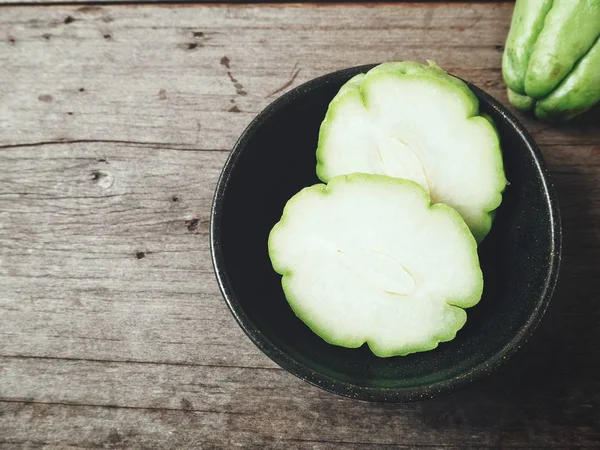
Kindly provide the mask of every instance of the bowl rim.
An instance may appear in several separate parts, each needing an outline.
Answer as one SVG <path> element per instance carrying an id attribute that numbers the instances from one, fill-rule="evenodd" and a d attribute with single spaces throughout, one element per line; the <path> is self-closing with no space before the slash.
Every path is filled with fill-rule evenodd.
<path id="1" fill-rule="evenodd" d="M 222 213 L 224 196 L 229 180 L 246 145 L 263 123 L 279 112 L 281 108 L 299 96 L 333 81 L 367 71 L 378 64 L 367 64 L 334 71 L 308 81 L 290 90 L 265 107 L 248 125 L 238 139 L 225 163 L 217 183 L 211 207 L 209 236 L 212 263 L 219 288 L 231 312 L 238 324 L 254 344 L 275 363 L 302 380 L 335 394 L 356 399 L 377 402 L 405 402 L 426 399 L 456 390 L 494 371 L 504 364 L 530 337 L 546 311 L 556 286 L 560 268 L 562 244 L 562 232 L 560 212 L 556 192 L 541 151 L 529 133 L 513 114 L 497 100 L 479 88 L 460 78 L 472 90 L 503 118 L 516 131 L 527 147 L 540 174 L 545 198 L 549 205 L 551 242 L 550 265 L 543 288 L 533 312 L 511 340 L 491 357 L 466 371 L 448 379 L 425 385 L 397 389 L 362 386 L 334 379 L 316 372 L 286 354 L 265 336 L 251 321 L 236 296 L 224 266 L 224 258 L 221 246 Z"/>

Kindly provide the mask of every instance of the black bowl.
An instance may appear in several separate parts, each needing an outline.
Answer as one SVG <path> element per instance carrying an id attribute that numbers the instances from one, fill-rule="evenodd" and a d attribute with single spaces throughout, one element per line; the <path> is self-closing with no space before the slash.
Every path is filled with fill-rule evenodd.
<path id="1" fill-rule="evenodd" d="M 315 173 L 315 153 L 319 128 L 329 102 L 349 78 L 373 66 L 361 66 L 332 73 L 303 84 L 279 98 L 258 115 L 240 137 L 226 163 L 216 190 L 211 218 L 211 246 L 213 262 L 219 285 L 228 305 L 239 324 L 254 343 L 275 362 L 303 380 L 335 393 L 362 400 L 396 402 L 429 398 L 465 385 L 497 368 L 527 340 L 545 312 L 557 281 L 561 246 L 561 228 L 557 200 L 539 149 L 524 128 L 505 107 L 475 86 L 469 85 L 480 100 L 480 109 L 492 117 L 499 131 L 503 148 L 506 175 L 510 182 L 491 232 L 480 246 L 479 250 L 485 283 L 483 298 L 477 306 L 468 310 L 469 321 L 453 341 L 441 344 L 434 350 L 402 357 L 377 358 L 364 346 L 359 349 L 348 349 L 327 344 L 297 318 L 288 305 L 280 284 L 280 276 L 273 271 L 267 251 L 267 238 L 272 227 L 279 220 L 286 201 L 302 188 L 319 182 Z"/>

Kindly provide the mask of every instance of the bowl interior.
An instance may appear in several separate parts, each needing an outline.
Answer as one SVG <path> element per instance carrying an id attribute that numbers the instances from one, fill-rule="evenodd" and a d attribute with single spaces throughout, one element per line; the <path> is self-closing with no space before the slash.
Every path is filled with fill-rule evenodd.
<path id="1" fill-rule="evenodd" d="M 441 344 L 434 351 L 384 359 L 376 357 L 364 346 L 359 349 L 347 349 L 327 344 L 299 320 L 290 309 L 282 291 L 279 275 L 272 270 L 267 250 L 268 233 L 280 217 L 286 201 L 302 188 L 320 182 L 315 174 L 315 152 L 320 124 L 330 101 L 346 80 L 369 67 L 364 66 L 334 73 L 305 84 L 285 95 L 260 114 L 240 138 L 225 168 L 216 193 L 211 228 L 214 261 L 218 279 L 226 299 L 240 325 L 257 345 L 276 362 L 302 378 L 334 392 L 369 400 L 389 401 L 408 400 L 433 395 L 460 385 L 494 368 L 529 336 L 545 309 L 555 284 L 560 246 L 560 228 L 556 201 L 537 148 L 511 115 L 497 102 L 476 88 L 472 87 L 479 98 L 481 111 L 489 114 L 494 120 L 501 136 L 506 174 L 509 182 L 491 232 L 481 245 L 479 250 L 485 285 L 483 298 L 477 306 L 468 310 L 468 322 L 453 341 Z"/>

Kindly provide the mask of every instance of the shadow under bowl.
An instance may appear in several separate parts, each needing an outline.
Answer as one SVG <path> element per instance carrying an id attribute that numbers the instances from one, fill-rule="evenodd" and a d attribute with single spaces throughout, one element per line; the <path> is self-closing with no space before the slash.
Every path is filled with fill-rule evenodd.
<path id="1" fill-rule="evenodd" d="M 506 174 L 509 182 L 491 232 L 479 247 L 479 252 L 485 285 L 483 297 L 478 305 L 469 309 L 467 323 L 454 340 L 441 344 L 434 350 L 402 357 L 378 358 L 365 346 L 358 349 L 348 349 L 328 344 L 316 335 L 294 315 L 284 296 L 280 277 L 272 268 L 268 254 L 267 241 L 270 230 L 280 218 L 286 201 L 304 187 L 320 182 L 315 174 L 318 133 L 329 103 L 343 84 L 353 76 L 374 67 L 370 65 L 351 68 L 332 73 L 303 84 L 279 98 L 258 115 L 242 134 L 225 165 L 215 193 L 210 228 L 211 251 L 218 283 L 228 305 L 239 324 L 254 343 L 275 362 L 301 379 L 334 393 L 362 400 L 389 402 L 411 401 L 428 398 L 457 389 L 496 369 L 527 340 L 545 312 L 557 281 L 561 246 L 561 231 L 559 209 L 555 193 L 539 149 L 525 129 L 503 105 L 475 86 L 468 84 L 479 99 L 481 112 L 489 114 L 496 124 L 501 140 Z"/>

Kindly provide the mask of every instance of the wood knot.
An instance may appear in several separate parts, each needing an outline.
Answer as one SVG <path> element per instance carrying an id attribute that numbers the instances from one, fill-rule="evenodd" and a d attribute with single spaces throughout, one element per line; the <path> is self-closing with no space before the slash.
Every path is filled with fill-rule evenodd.
<path id="1" fill-rule="evenodd" d="M 92 181 L 96 183 L 100 187 L 103 189 L 107 189 L 111 187 L 114 182 L 114 178 L 112 174 L 106 171 L 99 170 L 91 171 L 91 177 Z"/>
<path id="2" fill-rule="evenodd" d="M 193 409 L 193 405 L 192 404 L 188 399 L 184 398 L 182 398 L 180 402 L 181 404 L 181 408 L 184 410 L 191 410 Z"/>
<path id="3" fill-rule="evenodd" d="M 184 43 L 179 45 L 180 47 L 181 48 L 185 50 L 194 50 L 198 48 L 199 46 L 203 46 L 197 42 L 190 42 L 188 43 Z"/>
<path id="4" fill-rule="evenodd" d="M 200 222 L 201 221 L 197 218 L 192 218 L 192 219 L 185 221 L 188 231 L 193 232 L 197 229 Z"/>

